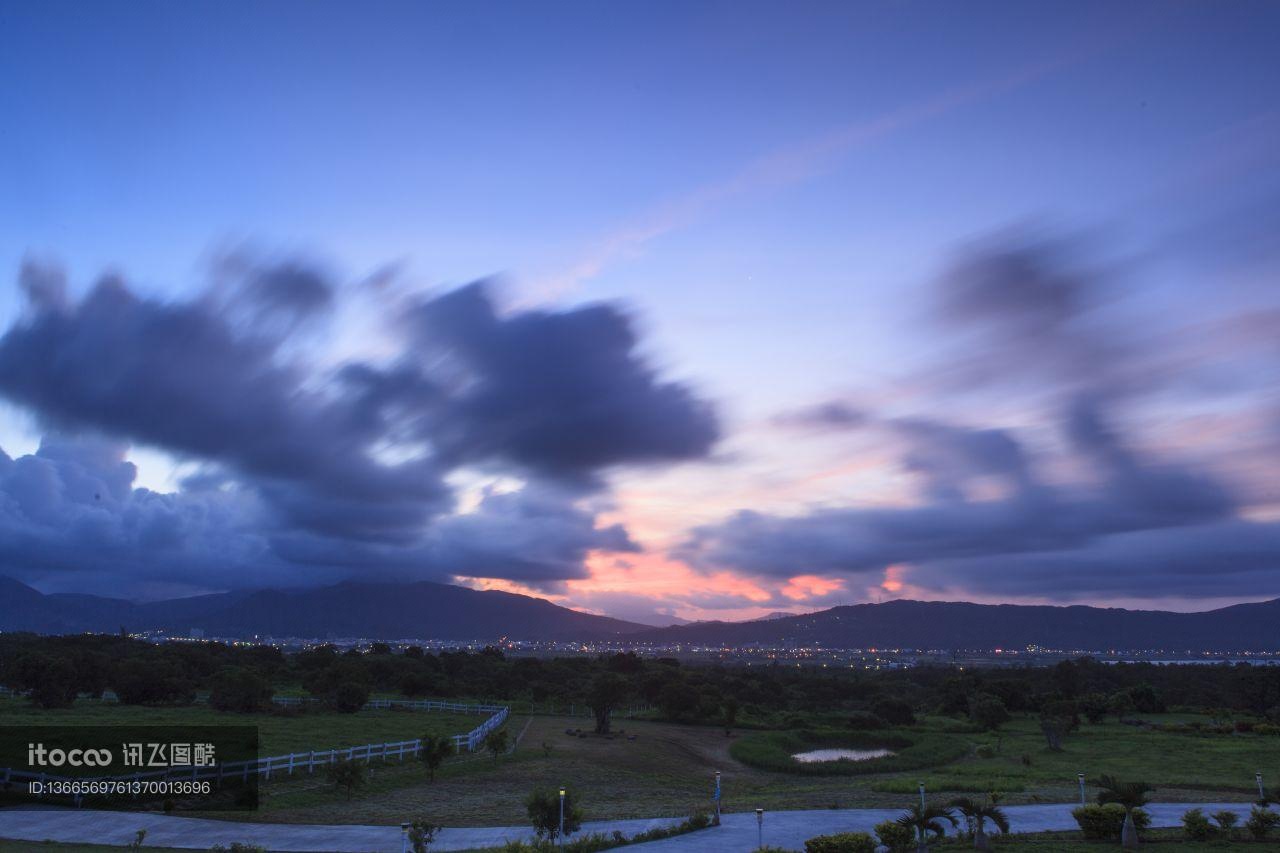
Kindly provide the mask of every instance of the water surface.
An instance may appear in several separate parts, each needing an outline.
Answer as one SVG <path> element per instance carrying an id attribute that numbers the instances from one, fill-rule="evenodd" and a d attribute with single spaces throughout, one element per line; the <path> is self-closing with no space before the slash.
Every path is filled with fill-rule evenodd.
<path id="1" fill-rule="evenodd" d="M 793 759 L 802 763 L 813 763 L 843 760 L 858 761 L 864 761 L 894 755 L 893 751 L 886 749 L 875 749 L 863 750 L 835 748 L 808 751 L 791 755 Z"/>

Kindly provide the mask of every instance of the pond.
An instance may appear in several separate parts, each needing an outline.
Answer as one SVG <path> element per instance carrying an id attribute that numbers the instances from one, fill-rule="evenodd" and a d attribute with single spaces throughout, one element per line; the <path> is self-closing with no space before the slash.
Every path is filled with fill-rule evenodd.
<path id="1" fill-rule="evenodd" d="M 895 753 L 887 749 L 868 749 L 864 750 L 835 748 L 828 748 L 793 754 L 791 757 L 795 760 L 802 763 L 812 763 L 844 760 L 855 761 L 865 761 L 894 755 Z"/>

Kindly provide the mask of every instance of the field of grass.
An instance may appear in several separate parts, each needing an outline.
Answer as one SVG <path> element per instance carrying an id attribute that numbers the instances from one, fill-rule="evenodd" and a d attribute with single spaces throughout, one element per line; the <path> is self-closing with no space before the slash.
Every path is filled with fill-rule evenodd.
<path id="1" fill-rule="evenodd" d="M 446 764 L 433 784 L 418 763 L 374 765 L 368 783 L 350 799 L 335 791 L 320 773 L 268 783 L 261 788 L 262 808 L 252 815 L 207 815 L 277 822 L 322 823 L 397 823 L 407 818 L 428 817 L 447 826 L 523 824 L 525 820 L 524 800 L 532 789 L 567 784 L 578 790 L 587 819 L 681 816 L 709 809 L 713 771 L 723 772 L 723 810 L 900 807 L 912 800 L 919 780 L 938 798 L 997 789 L 1009 804 L 1077 800 L 1076 772 L 1085 772 L 1092 799 L 1098 777 L 1105 774 L 1153 783 L 1160 801 L 1247 801 L 1255 798 L 1254 773 L 1262 769 L 1268 782 L 1280 787 L 1280 738 L 1251 735 L 1196 735 L 1167 733 L 1114 723 L 1087 724 L 1067 738 L 1064 752 L 1050 753 L 1033 717 L 1017 717 L 998 735 L 963 730 L 954 720 L 930 719 L 901 735 L 937 747 L 910 771 L 885 764 L 855 776 L 795 774 L 761 761 L 744 762 L 761 743 L 785 758 L 793 734 L 738 731 L 728 738 L 722 729 L 622 719 L 613 738 L 571 736 L 565 731 L 590 725 L 584 717 L 518 717 L 507 726 L 512 735 L 525 731 L 517 751 L 495 764 L 487 755 L 461 757 Z M 272 715 L 224 715 L 206 708 L 147 709 L 85 703 L 65 712 L 41 713 L 20 702 L 0 702 L 0 723 L 21 724 L 39 720 L 107 724 L 254 722 L 261 726 L 265 749 L 277 752 L 418 736 L 425 731 L 458 732 L 474 726 L 478 718 L 402 711 L 372 711 L 348 715 L 319 712 L 296 717 Z M 990 747 L 990 757 L 979 757 L 978 747 Z"/>
<path id="2" fill-rule="evenodd" d="M 447 766 L 433 785 L 422 769 L 415 766 L 377 768 L 367 788 L 348 802 L 317 779 L 265 787 L 260 820 L 292 822 L 396 822 L 407 816 L 428 816 L 447 825 L 491 825 L 524 822 L 523 798 L 534 788 L 570 784 L 580 791 L 587 819 L 685 815 L 708 808 L 713 771 L 723 771 L 724 810 L 877 807 L 898 807 L 913 799 L 918 781 L 923 779 L 929 792 L 941 796 L 985 791 L 993 787 L 1006 792 L 1006 803 L 1073 801 L 1079 797 L 1075 773 L 1085 772 L 1090 799 L 1096 794 L 1095 780 L 1104 773 L 1155 784 L 1161 801 L 1248 801 L 1254 797 L 1253 774 L 1260 769 L 1280 784 L 1280 737 L 1168 734 L 1115 723 L 1087 724 L 1067 739 L 1063 753 L 1050 753 L 1034 719 L 1020 718 L 1007 725 L 993 758 L 978 758 L 976 746 L 997 744 L 994 734 L 956 732 L 954 721 L 927 720 L 921 730 L 964 745 L 958 757 L 925 771 L 893 771 L 854 776 L 799 775 L 751 766 L 733 758 L 731 748 L 757 733 L 737 733 L 730 739 L 719 729 L 625 720 L 625 735 L 611 739 L 569 737 L 564 730 L 587 725 L 582 718 L 533 717 L 513 720 L 513 733 L 530 724 L 518 750 L 496 767 L 488 758 Z"/>
<path id="3" fill-rule="evenodd" d="M 349 714 L 313 709 L 298 714 L 278 713 L 241 714 L 221 712 L 204 705 L 176 707 L 140 707 L 78 700 L 71 709 L 41 710 L 20 699 L 0 698 L 0 725 L 100 725 L 145 726 L 251 725 L 258 727 L 262 756 L 411 739 L 426 734 L 448 735 L 470 731 L 482 721 L 481 716 L 402 710 L 367 710 Z"/>

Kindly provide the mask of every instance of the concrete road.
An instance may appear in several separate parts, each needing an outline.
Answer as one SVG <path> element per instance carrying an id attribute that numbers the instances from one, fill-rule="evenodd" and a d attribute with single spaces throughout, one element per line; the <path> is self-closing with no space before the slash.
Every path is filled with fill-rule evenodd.
<path id="1" fill-rule="evenodd" d="M 147 829 L 145 845 L 205 850 L 219 843 L 246 842 L 284 853 L 400 853 L 403 844 L 398 826 L 266 824 L 168 816 L 162 814 L 46 808 L 0 810 L 0 838 L 35 841 L 47 840 L 122 845 L 132 840 L 137 829 Z M 766 812 L 763 827 L 764 844 L 802 851 L 804 840 L 822 834 L 851 831 L 870 831 L 876 823 L 899 816 L 902 809 L 846 809 Z M 721 826 L 628 848 L 656 853 L 745 853 L 757 847 L 760 832 L 754 812 L 725 814 Z M 533 838 L 528 827 L 445 828 L 431 847 L 431 851 L 456 851 L 499 846 L 512 840 Z M 1075 803 L 1013 806 L 1006 807 L 1014 833 L 1078 829 L 1070 813 Z M 1251 806 L 1239 803 L 1180 803 L 1148 805 L 1155 827 L 1177 827 L 1185 810 L 1199 806 L 1209 813 L 1227 808 L 1247 817 Z M 679 823 L 683 818 L 644 819 L 590 822 L 583 825 L 582 833 L 621 831 L 628 836 L 656 827 Z"/>

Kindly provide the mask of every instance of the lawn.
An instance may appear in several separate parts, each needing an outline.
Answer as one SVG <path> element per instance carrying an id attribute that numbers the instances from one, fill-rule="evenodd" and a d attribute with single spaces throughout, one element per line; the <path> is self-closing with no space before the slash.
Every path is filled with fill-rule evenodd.
<path id="1" fill-rule="evenodd" d="M 403 710 L 367 710 L 350 714 L 314 709 L 292 715 L 285 713 L 240 714 L 217 711 L 205 705 L 173 707 L 143 707 L 79 700 L 71 709 L 41 710 L 20 699 L 0 698 L 0 725 L 102 725 L 141 726 L 252 725 L 258 727 L 262 755 L 276 755 L 417 738 L 425 733 L 444 735 L 467 732 L 482 723 L 482 716 Z"/>
<path id="2" fill-rule="evenodd" d="M 1079 833 L 1037 833 L 1024 835 L 1013 835 L 1003 839 L 997 836 L 991 838 L 993 850 L 1009 853 L 1101 853 L 1121 850 L 1118 842 L 1094 842 L 1082 840 Z M 1225 839 L 1200 842 L 1187 840 L 1181 831 L 1176 829 L 1151 830 L 1142 836 L 1142 848 L 1149 851 L 1175 853 L 1206 853 L 1210 851 L 1237 850 L 1242 852 L 1273 853 L 1280 850 L 1280 840 L 1257 842 L 1242 838 L 1230 841 Z M 972 843 L 951 837 L 944 842 L 932 844 L 930 849 L 936 853 L 957 853 L 973 849 Z"/>
<path id="3" fill-rule="evenodd" d="M 512 735 L 525 731 L 517 751 L 496 764 L 486 755 L 460 757 L 444 766 L 433 784 L 418 763 L 374 765 L 368 783 L 350 799 L 335 791 L 320 773 L 264 784 L 260 811 L 233 816 L 272 822 L 325 823 L 397 823 L 407 818 L 428 817 L 447 826 L 524 824 L 524 800 L 532 789 L 568 784 L 578 789 L 587 819 L 681 816 L 709 809 L 713 771 L 723 771 L 723 810 L 900 807 L 913 800 L 919 779 L 938 798 L 996 788 L 1006 793 L 1006 804 L 1076 801 L 1076 772 L 1085 772 L 1092 799 L 1097 778 L 1104 773 L 1157 785 L 1155 799 L 1163 801 L 1247 801 L 1255 797 L 1254 772 L 1262 769 L 1269 783 L 1280 785 L 1280 738 L 1251 735 L 1196 735 L 1165 733 L 1115 723 L 1087 724 L 1067 738 L 1063 753 L 1049 752 L 1033 718 L 1018 717 L 999 735 L 958 730 L 955 720 L 930 719 L 910 731 L 922 742 L 946 744 L 932 767 L 844 776 L 800 775 L 743 763 L 732 756 L 730 748 L 759 735 L 741 730 L 728 738 L 722 729 L 635 720 L 617 721 L 625 734 L 611 738 L 569 736 L 564 730 L 590 726 L 586 718 L 538 716 L 516 718 L 507 726 Z M 339 745 L 418 736 L 425 730 L 460 731 L 475 725 L 479 719 L 412 712 L 373 711 L 350 715 L 319 713 L 295 717 L 257 715 L 269 748 L 283 752 L 329 743 Z M 62 714 L 77 722 L 240 722 L 243 718 L 202 708 L 149 709 L 85 704 Z M 20 723 L 47 716 L 16 702 L 0 704 L 0 723 Z M 992 757 L 978 757 L 978 746 L 998 747 Z"/>
<path id="4" fill-rule="evenodd" d="M 260 821 L 390 823 L 412 816 L 428 816 L 448 826 L 523 824 L 523 800 L 533 788 L 570 784 L 580 790 L 587 819 L 680 816 L 708 808 L 713 771 L 723 771 L 724 810 L 895 807 L 914 799 L 917 782 L 923 778 L 930 793 L 944 797 L 987 790 L 990 782 L 1007 792 L 1006 804 L 1077 800 L 1076 771 L 1087 773 L 1090 799 L 1097 793 L 1092 781 L 1104 773 L 1157 784 L 1156 799 L 1166 801 L 1247 801 L 1253 797 L 1253 773 L 1260 768 L 1280 784 L 1280 739 L 1252 736 L 1196 736 L 1162 733 L 1114 723 L 1084 726 L 1066 740 L 1064 753 L 1049 752 L 1034 720 L 1022 717 L 1009 724 L 994 758 L 977 758 L 975 746 L 997 742 L 993 734 L 944 732 L 965 742 L 964 756 L 928 770 L 847 776 L 798 775 L 753 767 L 733 759 L 729 748 L 753 733 L 726 737 L 722 729 L 631 720 L 618 723 L 627 735 L 610 739 L 569 737 L 564 730 L 589 725 L 585 719 L 541 716 L 513 720 L 513 733 L 529 725 L 517 751 L 496 766 L 487 758 L 447 766 L 435 783 L 428 783 L 424 771 L 415 765 L 378 767 L 365 789 L 348 801 L 318 779 L 266 786 Z M 922 728 L 937 735 L 955 727 L 954 721 L 930 720 Z"/>

